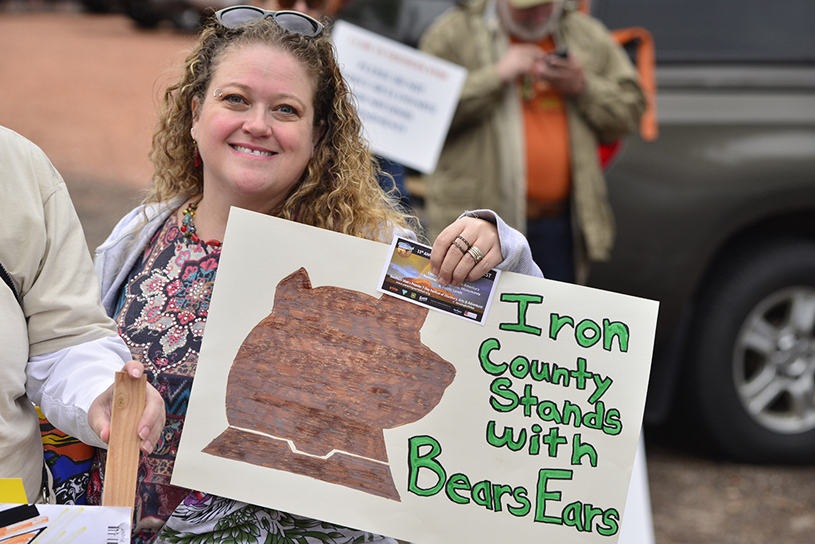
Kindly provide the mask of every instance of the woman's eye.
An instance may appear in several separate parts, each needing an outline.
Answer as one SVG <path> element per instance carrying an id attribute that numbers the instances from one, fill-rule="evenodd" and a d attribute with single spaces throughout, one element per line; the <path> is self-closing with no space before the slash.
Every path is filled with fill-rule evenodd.
<path id="1" fill-rule="evenodd" d="M 291 115 L 295 115 L 299 112 L 293 107 L 289 105 L 281 105 L 276 109 L 280 112 L 284 114 Z"/>
<path id="2" fill-rule="evenodd" d="M 223 101 L 228 103 L 237 105 L 246 103 L 246 100 L 242 96 L 235 94 L 231 94 L 223 97 Z"/>

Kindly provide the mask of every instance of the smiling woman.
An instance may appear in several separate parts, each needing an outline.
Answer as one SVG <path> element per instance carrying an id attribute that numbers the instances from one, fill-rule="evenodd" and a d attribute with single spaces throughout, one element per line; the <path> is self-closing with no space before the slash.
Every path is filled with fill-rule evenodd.
<path id="1" fill-rule="evenodd" d="M 219 12 L 204 29 L 179 73 L 183 77 L 165 91 L 151 153 L 154 170 L 151 190 L 145 204 L 126 216 L 96 253 L 105 309 L 117 322 L 119 333 L 165 400 L 167 424 L 156 452 L 142 458 L 134 514 L 133 542 L 225 541 L 262 542 L 283 536 L 281 542 L 395 542 L 389 538 L 172 486 L 170 482 L 207 317 L 230 207 L 234 206 L 358 237 L 389 243 L 395 233 L 415 240 L 418 223 L 397 207 L 395 199 L 379 188 L 377 168 L 365 141 L 352 97 L 339 71 L 332 44 L 317 21 L 296 12 L 269 12 L 253 6 L 237 6 Z M 524 238 L 489 211 L 480 211 L 477 217 L 462 217 L 441 234 L 431 255 L 431 264 L 443 284 L 473 281 L 494 267 L 540 276 Z M 103 486 L 105 451 L 98 451 L 91 473 L 88 502 L 98 504 Z M 466 240 L 479 257 L 451 246 L 457 237 Z"/>
<path id="2" fill-rule="evenodd" d="M 263 45 L 249 45 L 231 50 L 225 55 L 203 98 L 194 97 L 192 104 L 193 124 L 191 132 L 197 144 L 208 189 L 198 205 L 200 217 L 210 217 L 209 223 L 200 222 L 198 229 L 209 238 L 222 238 L 225 225 L 215 220 L 224 210 L 217 210 L 224 202 L 263 213 L 271 213 L 279 207 L 292 188 L 300 179 L 315 151 L 316 144 L 325 131 L 324 123 L 316 122 L 312 100 L 315 84 L 300 64 L 291 54 Z"/>

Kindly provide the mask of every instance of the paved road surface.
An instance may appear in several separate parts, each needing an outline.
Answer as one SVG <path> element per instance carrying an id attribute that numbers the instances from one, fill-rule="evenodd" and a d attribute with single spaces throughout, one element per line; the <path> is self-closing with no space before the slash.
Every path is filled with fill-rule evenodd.
<path id="1" fill-rule="evenodd" d="M 189 47 L 192 37 L 167 29 L 139 32 L 123 15 L 83 15 L 74 6 L 63 4 L 57 12 L 0 11 L 0 122 L 39 143 L 65 177 L 80 214 L 91 248 L 99 244 L 119 217 L 137 201 L 139 191 L 148 185 L 150 170 L 147 158 L 157 97 L 168 80 L 168 69 L 183 58 L 182 50 Z M 715 461 L 677 451 L 646 434 L 649 479 L 657 544 L 812 544 L 815 540 L 815 465 L 804 467 L 759 467 Z"/>

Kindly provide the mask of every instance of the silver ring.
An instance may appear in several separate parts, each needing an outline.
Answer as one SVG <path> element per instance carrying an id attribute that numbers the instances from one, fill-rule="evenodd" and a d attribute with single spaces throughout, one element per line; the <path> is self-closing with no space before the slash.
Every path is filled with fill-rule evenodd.
<path id="1" fill-rule="evenodd" d="M 451 244 L 451 245 L 455 245 L 462 253 L 463 255 L 467 253 L 467 250 L 460 245 L 456 240 L 453 240 Z"/>
<path id="2" fill-rule="evenodd" d="M 459 234 L 456 238 L 461 240 L 466 244 L 467 248 L 468 251 L 472 245 L 462 236 L 460 235 Z"/>
<path id="3" fill-rule="evenodd" d="M 482 260 L 484 256 L 482 252 L 476 247 L 475 246 L 471 246 L 467 252 L 474 260 L 477 265 L 481 260 Z"/>

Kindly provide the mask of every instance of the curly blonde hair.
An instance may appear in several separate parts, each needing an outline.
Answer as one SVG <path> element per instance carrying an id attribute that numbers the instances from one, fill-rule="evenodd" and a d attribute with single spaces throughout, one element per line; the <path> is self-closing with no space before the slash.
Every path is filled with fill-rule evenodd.
<path id="1" fill-rule="evenodd" d="M 221 26 L 213 16 L 203 29 L 196 44 L 184 62 L 182 78 L 165 90 L 161 103 L 158 123 L 153 136 L 150 158 L 154 166 L 152 184 L 145 202 L 164 202 L 178 195 L 197 195 L 204 191 L 203 169 L 194 165 L 194 143 L 190 133 L 193 121 L 192 102 L 196 98 L 202 102 L 211 80 L 226 52 L 236 47 L 261 44 L 287 52 L 297 59 L 315 83 L 314 110 L 315 131 L 324 123 L 326 131 L 316 146 L 314 155 L 302 177 L 282 204 L 272 215 L 310 225 L 364 238 L 389 241 L 395 229 L 408 229 L 420 233 L 418 220 L 399 206 L 395 194 L 383 191 L 378 182 L 379 168 L 362 135 L 362 126 L 355 107 L 354 98 L 340 72 L 333 45 L 325 33 L 317 38 L 305 37 L 283 29 L 269 17 L 231 30 Z"/>

